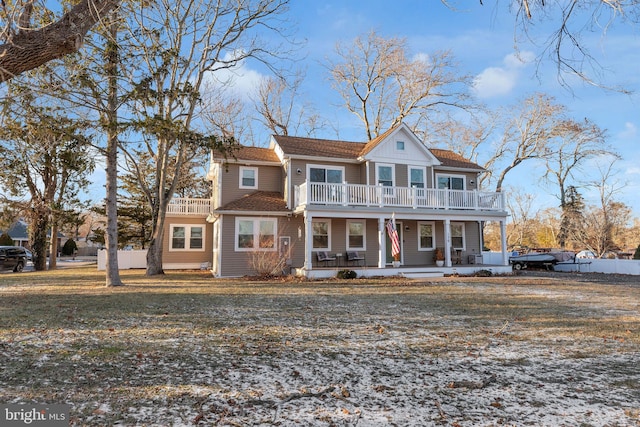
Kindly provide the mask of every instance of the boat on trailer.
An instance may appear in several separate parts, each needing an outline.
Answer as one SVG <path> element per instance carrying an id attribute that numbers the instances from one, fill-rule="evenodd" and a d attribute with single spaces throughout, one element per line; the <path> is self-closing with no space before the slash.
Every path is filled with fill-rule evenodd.
<path id="1" fill-rule="evenodd" d="M 513 267 L 514 270 L 520 270 L 531 267 L 545 268 L 549 270 L 553 270 L 555 265 L 561 262 L 566 262 L 574 259 L 576 255 L 572 252 L 564 251 L 558 252 L 530 253 L 510 257 L 509 262 Z"/>

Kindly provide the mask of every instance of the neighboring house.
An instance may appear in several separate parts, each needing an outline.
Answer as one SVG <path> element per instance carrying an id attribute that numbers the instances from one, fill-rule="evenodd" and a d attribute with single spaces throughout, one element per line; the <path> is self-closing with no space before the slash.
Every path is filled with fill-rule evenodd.
<path id="1" fill-rule="evenodd" d="M 29 248 L 28 225 L 24 220 L 20 219 L 11 225 L 11 227 L 6 231 L 13 241 L 15 246 L 21 246 Z M 0 234 L 4 233 L 4 231 L 0 229 Z"/>
<path id="2" fill-rule="evenodd" d="M 363 143 L 273 135 L 269 148 L 243 147 L 235 153 L 235 158 L 212 157 L 209 176 L 212 182 L 212 200 L 174 199 L 168 210 L 164 243 L 164 268 L 199 268 L 208 265 L 215 276 L 229 277 L 254 274 L 252 266 L 257 255 L 278 254 L 288 260 L 284 272 L 315 277 L 335 275 L 336 269 L 350 268 L 364 275 L 398 274 L 399 270 L 392 266 L 391 246 L 386 229 L 387 221 L 394 221 L 399 235 L 400 251 L 399 259 L 402 272 L 437 270 L 462 273 L 489 267 L 481 264 L 483 222 L 500 221 L 502 233 L 502 263 L 491 268 L 495 272 L 510 271 L 506 250 L 506 209 L 503 194 L 479 191 L 477 187 L 478 177 L 484 170 L 479 166 L 450 151 L 427 148 L 406 125 L 400 124 L 368 143 Z M 445 266 L 437 269 L 433 258 L 437 247 L 445 254 Z M 347 255 L 355 252 L 361 259 L 350 262 Z M 320 255 L 335 259 L 322 262 Z"/>
<path id="3" fill-rule="evenodd" d="M 7 234 L 11 237 L 14 242 L 14 246 L 22 246 L 30 250 L 29 238 L 28 233 L 28 224 L 23 219 L 19 219 L 19 220 L 12 224 L 10 228 L 7 230 Z M 67 239 L 62 233 L 58 232 L 58 247 L 61 251 L 62 246 Z M 47 233 L 48 240 L 51 236 L 50 229 Z M 5 231 L 0 230 L 0 235 Z"/>

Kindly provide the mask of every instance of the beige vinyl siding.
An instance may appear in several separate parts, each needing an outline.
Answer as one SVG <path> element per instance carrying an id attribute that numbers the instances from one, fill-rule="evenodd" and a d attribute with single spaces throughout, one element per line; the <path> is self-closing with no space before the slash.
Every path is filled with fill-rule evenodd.
<path id="1" fill-rule="evenodd" d="M 331 250 L 329 251 L 332 256 L 336 254 L 342 254 L 342 264 L 346 266 L 347 260 L 347 219 L 341 218 L 330 218 L 331 226 Z M 349 218 L 353 220 L 360 220 L 365 222 L 366 231 L 365 238 L 366 250 L 358 250 L 359 254 L 365 256 L 367 265 L 377 265 L 378 241 L 378 219 L 365 219 Z M 314 254 L 313 265 L 316 266 L 315 252 Z M 302 257 L 300 265 L 304 262 L 304 257 Z M 322 220 L 320 216 L 313 219 Z"/>
<path id="2" fill-rule="evenodd" d="M 247 216 L 225 215 L 220 219 L 222 223 L 221 231 L 222 235 L 221 250 L 221 276 L 232 277 L 237 276 L 252 275 L 256 273 L 252 268 L 251 263 L 252 252 L 242 251 L 236 251 L 235 247 L 236 241 L 235 230 L 236 218 L 256 218 L 255 215 L 248 214 Z M 277 218 L 277 237 L 290 236 L 292 263 L 293 266 L 301 266 L 304 262 L 304 223 L 302 217 L 269 217 L 265 216 L 263 218 Z M 298 240 L 298 226 L 301 230 L 301 238 Z"/>
<path id="3" fill-rule="evenodd" d="M 435 264 L 433 260 L 434 251 L 418 251 L 418 221 L 405 219 L 397 222 L 402 222 L 403 258 L 404 266 L 418 266 L 431 265 Z M 479 225 L 477 221 L 452 221 L 457 224 L 461 222 L 465 224 L 465 241 L 466 247 L 462 254 L 462 263 L 467 265 L 469 255 L 481 254 L 479 243 Z M 438 248 L 444 248 L 444 222 L 441 220 L 432 220 L 426 219 L 423 221 L 433 221 L 435 225 L 436 240 L 435 245 Z M 368 222 L 367 229 L 368 240 L 370 233 L 374 235 L 370 238 L 376 239 L 373 248 L 377 250 L 377 238 L 376 229 L 371 233 Z M 373 261 L 367 257 L 367 264 Z M 369 241 L 367 241 L 370 247 Z"/>
<path id="4" fill-rule="evenodd" d="M 240 176 L 240 167 L 254 167 L 241 164 L 229 164 L 228 168 L 225 172 L 224 167 L 219 175 L 222 182 L 222 189 L 221 206 L 238 199 L 247 194 L 250 194 L 256 191 L 276 191 L 283 192 L 282 183 L 283 175 L 282 168 L 278 166 L 255 166 L 258 170 L 258 189 L 244 188 L 240 188 L 239 182 Z"/>
<path id="5" fill-rule="evenodd" d="M 206 262 L 211 262 L 212 256 L 212 225 L 206 222 L 204 218 L 184 216 L 175 216 L 171 217 L 167 217 L 165 224 L 163 242 L 163 263 L 170 264 L 200 264 Z M 192 251 L 174 251 L 170 250 L 171 228 L 172 225 L 194 225 L 203 227 L 203 242 L 204 250 Z"/>
<path id="6" fill-rule="evenodd" d="M 408 187 L 408 180 L 409 182 L 408 174 L 408 170 L 407 165 L 403 164 L 396 164 L 395 167 L 395 186 L 402 187 Z"/>

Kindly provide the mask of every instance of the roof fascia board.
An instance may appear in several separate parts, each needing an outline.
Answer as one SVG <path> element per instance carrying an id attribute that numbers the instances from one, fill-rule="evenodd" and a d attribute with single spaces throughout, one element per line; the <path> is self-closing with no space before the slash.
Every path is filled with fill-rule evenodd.
<path id="1" fill-rule="evenodd" d="M 475 172 L 480 173 L 485 172 L 485 169 L 471 168 L 458 167 L 450 166 L 445 166 L 439 165 L 436 167 L 434 167 L 435 172 L 442 171 L 450 171 L 471 172 Z"/>
<path id="2" fill-rule="evenodd" d="M 263 211 L 241 210 L 214 210 L 214 213 L 220 215 L 226 215 L 249 216 L 279 216 L 285 217 L 293 215 L 291 211 Z"/>
<path id="3" fill-rule="evenodd" d="M 218 159 L 220 160 L 216 160 L 216 163 L 232 165 L 252 165 L 261 166 L 259 165 L 266 166 L 280 166 L 283 164 L 280 162 L 264 161 L 245 159 L 226 159 L 226 161 L 222 159 Z"/>
<path id="4" fill-rule="evenodd" d="M 318 156 L 298 155 L 289 155 L 288 157 L 289 159 L 302 160 L 321 162 L 347 163 L 358 164 L 364 162 L 360 158 L 352 159 L 345 158 L 339 157 L 322 157 Z"/>

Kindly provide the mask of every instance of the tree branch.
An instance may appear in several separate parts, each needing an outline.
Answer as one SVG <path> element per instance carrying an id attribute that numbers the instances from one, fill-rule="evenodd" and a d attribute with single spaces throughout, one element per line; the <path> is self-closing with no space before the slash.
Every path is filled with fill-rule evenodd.
<path id="1" fill-rule="evenodd" d="M 12 35 L 6 43 L 0 45 L 0 82 L 4 82 L 22 73 L 38 67 L 52 60 L 76 51 L 81 47 L 85 36 L 91 28 L 111 11 L 119 5 L 119 0 L 83 0 L 65 14 L 57 21 L 44 27 L 36 29 L 31 29 L 22 21 L 16 34 Z"/>

